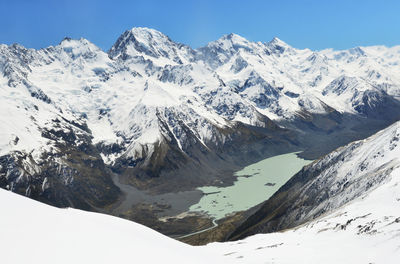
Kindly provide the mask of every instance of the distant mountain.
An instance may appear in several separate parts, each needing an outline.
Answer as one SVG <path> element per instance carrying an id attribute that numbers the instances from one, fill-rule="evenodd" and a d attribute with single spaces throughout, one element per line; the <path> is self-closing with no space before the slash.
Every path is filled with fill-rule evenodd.
<path id="1" fill-rule="evenodd" d="M 267 43 L 251 42 L 235 34 L 227 35 L 196 50 L 174 41 L 154 29 L 134 28 L 123 33 L 107 53 L 85 39 L 74 40 L 66 37 L 59 45 L 38 50 L 27 49 L 19 45 L 0 45 L 0 187 L 58 206 L 69 206 L 97 211 L 118 201 L 122 192 L 113 184 L 111 170 L 125 183 L 156 193 L 175 192 L 212 184 L 228 184 L 232 182 L 231 172 L 243 166 L 266 157 L 291 151 L 304 150 L 302 156 L 314 159 L 352 140 L 363 138 L 400 119 L 400 76 L 400 47 L 360 47 L 344 51 L 296 49 L 276 38 Z"/>

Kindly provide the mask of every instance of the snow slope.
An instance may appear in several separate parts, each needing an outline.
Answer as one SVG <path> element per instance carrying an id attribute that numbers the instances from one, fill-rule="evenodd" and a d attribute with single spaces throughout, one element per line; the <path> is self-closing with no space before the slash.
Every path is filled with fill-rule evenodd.
<path id="1" fill-rule="evenodd" d="M 0 239 L 0 247 L 2 254 L 1 262 L 5 264 L 28 263 L 141 263 L 211 263 L 219 259 L 217 255 L 210 256 L 195 248 L 169 238 L 158 233 L 146 227 L 120 218 L 73 209 L 60 209 L 43 204 L 19 195 L 0 189 L 0 210 L 2 214 L 0 221 L 2 227 Z"/>
<path id="2" fill-rule="evenodd" d="M 192 247 L 173 240 L 135 223 L 113 217 L 71 209 L 57 209 L 4 190 L 0 190 L 0 210 L 2 214 L 0 221 L 2 228 L 0 240 L 4 263 L 60 263 L 83 262 L 108 263 L 112 262 L 181 263 L 390 263 L 398 263 L 400 256 L 400 121 L 365 140 L 352 143 L 336 151 L 313 163 L 310 167 L 316 166 L 342 153 L 347 153 L 342 162 L 324 170 L 314 181 L 323 181 L 332 177 L 339 179 L 347 178 L 351 188 L 347 189 L 340 187 L 337 182 L 328 180 L 330 189 L 336 190 L 330 201 L 334 206 L 328 208 L 324 214 L 298 227 L 275 233 L 255 235 L 239 241 L 220 243 L 214 243 L 200 247 Z"/>
<path id="3" fill-rule="evenodd" d="M 332 212 L 328 215 L 307 223 L 297 228 L 290 229 L 286 231 L 274 233 L 253 235 L 245 239 L 234 242 L 218 243 L 210 244 L 206 246 L 216 252 L 221 252 L 226 258 L 225 263 L 389 263 L 396 264 L 400 258 L 400 212 L 399 208 L 400 198 L 400 169 L 398 168 L 391 173 L 391 180 L 370 193 L 364 195 L 358 199 Z"/>
<path id="4" fill-rule="evenodd" d="M 364 140 L 354 142 L 338 149 L 307 166 L 284 186 L 254 214 L 258 219 L 248 219 L 254 226 L 247 225 L 247 230 L 240 231 L 244 236 L 274 230 L 285 230 L 279 233 L 261 234 L 250 237 L 242 241 L 209 245 L 216 248 L 225 247 L 226 253 L 237 252 L 229 255 L 232 260 L 241 255 L 251 263 L 268 259 L 272 263 L 397 263 L 400 255 L 400 121 Z M 299 176 L 304 178 L 301 185 L 294 184 Z M 311 172 L 318 172 L 314 177 Z"/>
<path id="5" fill-rule="evenodd" d="M 79 120 L 87 124 L 93 137 L 93 143 L 99 143 L 105 146 L 120 145 L 115 151 L 103 151 L 102 156 L 106 163 L 111 164 L 119 157 L 141 159 L 143 152 L 165 136 L 158 120 L 164 120 L 172 134 L 171 140 L 176 140 L 183 152 L 187 151 L 188 136 L 183 132 L 187 126 L 197 139 L 207 145 L 214 144 L 220 136 L 215 129 L 231 126 L 237 121 L 261 127 L 265 126 L 260 117 L 260 113 L 274 120 L 293 119 L 300 112 L 325 113 L 327 105 L 342 113 L 366 114 L 370 108 L 379 107 L 385 98 L 397 98 L 400 94 L 400 79 L 397 74 L 400 69 L 400 47 L 362 47 L 341 51 L 325 50 L 321 51 L 301 50 L 292 47 L 277 38 L 267 43 L 251 42 L 235 34 L 226 35 L 204 47 L 195 50 L 173 41 L 159 31 L 146 28 L 134 28 L 123 33 L 108 52 L 104 52 L 86 39 L 75 40 L 66 38 L 58 45 L 39 50 L 27 49 L 19 45 L 0 45 L 0 101 L 11 105 L 8 114 L 1 115 L 2 135 L 0 139 L 1 153 L 17 150 L 31 151 L 46 144 L 37 131 L 44 126 L 51 126 L 51 120 L 58 116 L 74 121 Z M 16 134 L 21 140 L 15 144 L 9 144 Z M 9 122 L 25 124 L 9 127 Z M 28 120 L 31 116 L 41 121 Z M 145 158 L 153 154 L 149 150 Z"/>

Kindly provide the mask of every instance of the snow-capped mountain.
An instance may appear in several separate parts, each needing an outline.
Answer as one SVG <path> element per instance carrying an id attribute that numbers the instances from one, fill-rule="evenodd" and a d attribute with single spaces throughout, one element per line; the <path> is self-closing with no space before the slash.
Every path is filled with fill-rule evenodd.
<path id="1" fill-rule="evenodd" d="M 152 263 L 301 263 L 397 263 L 400 256 L 399 245 L 399 237 L 400 213 L 398 209 L 400 197 L 400 121 L 364 140 L 354 142 L 327 155 L 311 164 L 301 172 L 287 186 L 293 186 L 300 176 L 313 175 L 288 201 L 291 205 L 292 210 L 287 212 L 289 218 L 296 221 L 295 215 L 304 217 L 304 223 L 300 226 L 275 233 L 259 234 L 235 242 L 214 243 L 199 247 L 190 246 L 159 234 L 153 230 L 132 222 L 110 216 L 71 209 L 60 209 L 48 206 L 4 190 L 0 190 L 0 209 L 2 213 L 0 223 L 4 228 L 0 241 L 0 247 L 5 253 L 2 260 L 8 263 L 51 263 L 92 262 L 101 263 L 134 261 Z M 279 213 L 275 212 L 275 216 L 279 217 Z M 267 222 L 261 221 L 260 226 Z"/>
<path id="2" fill-rule="evenodd" d="M 123 33 L 107 53 L 85 39 L 74 40 L 66 38 L 58 45 L 39 50 L 27 49 L 17 44 L 0 46 L 0 125 L 0 186 L 60 206 L 72 206 L 94 210 L 114 202 L 120 194 L 106 167 L 111 168 L 123 181 L 139 188 L 159 192 L 185 190 L 202 185 L 229 182 L 229 177 L 221 178 L 227 172 L 267 156 L 295 150 L 306 150 L 310 158 L 314 158 L 354 139 L 366 136 L 400 118 L 400 82 L 399 75 L 400 47 L 363 47 L 342 51 L 325 50 L 321 51 L 299 50 L 276 38 L 267 43 L 251 42 L 235 34 L 227 35 L 197 50 L 176 42 L 154 29 L 134 28 Z"/>

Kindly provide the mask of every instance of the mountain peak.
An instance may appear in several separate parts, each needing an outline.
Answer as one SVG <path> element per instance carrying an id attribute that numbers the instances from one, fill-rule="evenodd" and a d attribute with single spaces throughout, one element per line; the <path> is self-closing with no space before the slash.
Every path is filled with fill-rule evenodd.
<path id="1" fill-rule="evenodd" d="M 283 45 L 287 45 L 286 43 L 277 37 L 276 36 L 270 41 L 269 42 L 269 43 L 274 44 Z"/>
<path id="2" fill-rule="evenodd" d="M 132 29 L 128 30 L 130 32 L 137 37 L 146 37 L 157 36 L 165 38 L 169 38 L 166 35 L 159 31 L 155 29 L 144 27 L 133 27 Z"/>
<path id="3" fill-rule="evenodd" d="M 228 51 L 233 52 L 231 51 L 236 51 L 241 48 L 249 50 L 250 48 L 251 42 L 239 35 L 232 33 L 224 35 L 222 37 L 215 41 L 213 41 L 207 44 L 207 46 L 203 48 L 212 49 L 223 50 L 227 52 Z"/>
<path id="4" fill-rule="evenodd" d="M 222 39 L 231 40 L 229 41 L 236 42 L 249 42 L 248 40 L 243 37 L 239 35 L 234 33 L 229 33 L 231 34 L 227 34 L 220 38 Z"/>
<path id="5" fill-rule="evenodd" d="M 229 33 L 231 34 L 226 34 L 217 40 L 209 43 L 209 45 L 220 45 L 224 43 L 228 43 L 231 45 L 244 45 L 242 44 L 248 45 L 250 42 L 248 40 L 241 36 L 234 33 Z"/>
<path id="6" fill-rule="evenodd" d="M 364 50 L 361 47 L 357 46 L 359 47 L 352 48 L 348 50 L 351 55 L 361 56 L 365 56 L 366 54 Z"/>
<path id="7" fill-rule="evenodd" d="M 132 29 L 125 31 L 127 32 L 123 33 L 132 36 L 130 37 L 141 43 L 147 43 L 151 42 L 156 43 L 163 43 L 167 42 L 170 43 L 174 43 L 168 36 L 157 30 L 145 27 L 133 27 Z"/>
<path id="8" fill-rule="evenodd" d="M 172 63 L 176 63 L 180 64 L 184 58 L 191 52 L 190 48 L 182 44 L 173 41 L 166 35 L 154 29 L 142 27 L 135 27 L 126 31 L 122 34 L 108 52 L 110 59 L 120 58 L 124 60 L 132 57 L 139 56 L 149 56 L 153 58 L 168 58 Z"/>
<path id="9" fill-rule="evenodd" d="M 272 50 L 274 54 L 275 53 L 282 53 L 286 50 L 291 49 L 291 46 L 286 43 L 280 39 L 276 37 L 275 36 L 272 40 L 265 44 Z"/>
<path id="10" fill-rule="evenodd" d="M 72 39 L 73 38 L 67 36 L 63 38 L 63 40 L 59 43 L 62 43 L 64 41 L 71 41 Z"/>
<path id="11" fill-rule="evenodd" d="M 81 45 L 89 45 L 97 47 L 96 45 L 92 43 L 88 40 L 84 38 L 74 39 L 70 37 L 64 37 L 60 43 L 58 44 L 61 46 Z"/>
<path id="12" fill-rule="evenodd" d="M 100 52 L 102 52 L 100 48 L 95 45 L 88 40 L 84 38 L 77 39 L 73 39 L 69 37 L 65 37 L 59 44 L 58 46 L 62 51 L 66 53 L 74 59 L 83 56 L 81 57 L 88 58 L 93 58 Z"/>

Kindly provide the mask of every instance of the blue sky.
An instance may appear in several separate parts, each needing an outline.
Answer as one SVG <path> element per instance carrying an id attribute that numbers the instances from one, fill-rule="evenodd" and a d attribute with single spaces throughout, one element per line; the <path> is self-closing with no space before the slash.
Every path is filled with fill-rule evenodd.
<path id="1" fill-rule="evenodd" d="M 153 0 L 129 1 L 117 0 L 111 1 L 77 0 L 0 0 L 0 43 L 10 44 L 18 43 L 31 48 L 40 48 L 58 44 L 66 36 L 76 38 L 85 37 L 103 49 L 108 50 L 124 30 L 137 26 L 154 28 L 164 33 L 174 40 L 196 48 L 231 32 L 236 33 L 252 41 L 268 41 L 276 36 L 294 47 L 301 48 L 321 49 L 328 48 L 343 49 L 357 46 L 376 45 L 400 45 L 400 1 L 375 1 L 365 0 L 361 1 L 323 0 L 288 0 L 260 1 L 254 0 L 240 1 L 230 0 L 178 1 L 157 1 Z"/>

